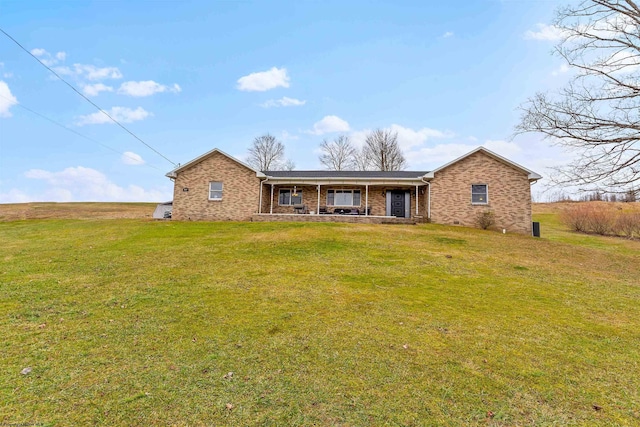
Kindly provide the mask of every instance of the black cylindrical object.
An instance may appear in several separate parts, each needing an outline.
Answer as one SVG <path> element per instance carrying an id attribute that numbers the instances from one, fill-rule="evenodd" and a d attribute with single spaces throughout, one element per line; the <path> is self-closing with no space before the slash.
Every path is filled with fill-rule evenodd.
<path id="1" fill-rule="evenodd" d="M 541 236 L 540 231 L 540 223 L 538 222 L 533 222 L 533 228 L 532 232 L 534 237 L 539 237 Z"/>

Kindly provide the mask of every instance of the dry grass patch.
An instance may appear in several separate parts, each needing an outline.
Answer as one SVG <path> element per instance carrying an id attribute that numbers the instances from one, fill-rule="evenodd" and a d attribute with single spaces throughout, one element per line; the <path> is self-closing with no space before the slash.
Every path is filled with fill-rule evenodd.
<path id="1" fill-rule="evenodd" d="M 90 203 L 86 202 L 70 203 L 56 203 L 34 202 L 32 203 L 8 204 L 0 204 L 0 221 L 10 221 L 32 219 L 118 219 L 151 218 L 154 210 L 157 204 L 153 203 Z"/>

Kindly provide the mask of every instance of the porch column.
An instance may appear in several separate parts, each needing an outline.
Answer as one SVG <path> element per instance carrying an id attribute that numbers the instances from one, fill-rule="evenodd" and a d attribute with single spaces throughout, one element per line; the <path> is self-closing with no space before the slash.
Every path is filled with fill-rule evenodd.
<path id="1" fill-rule="evenodd" d="M 368 189 L 369 185 L 367 183 L 365 186 L 366 199 L 365 197 L 365 216 L 368 216 Z"/>
<path id="2" fill-rule="evenodd" d="M 275 185 L 271 184 L 271 190 L 270 207 L 270 214 L 273 214 L 273 202 L 274 190 L 274 186 Z"/>
<path id="3" fill-rule="evenodd" d="M 263 183 L 261 179 L 260 183 L 259 196 L 259 214 L 261 214 L 262 203 L 263 191 Z"/>
<path id="4" fill-rule="evenodd" d="M 317 207 L 316 214 L 320 215 L 319 214 L 320 206 L 320 195 L 321 191 L 320 189 L 321 187 L 319 183 L 317 186 Z"/>
<path id="5" fill-rule="evenodd" d="M 419 188 L 417 184 L 416 186 L 416 208 L 415 206 L 416 212 L 416 217 L 419 213 L 418 207 L 419 205 L 418 201 L 419 199 Z"/>

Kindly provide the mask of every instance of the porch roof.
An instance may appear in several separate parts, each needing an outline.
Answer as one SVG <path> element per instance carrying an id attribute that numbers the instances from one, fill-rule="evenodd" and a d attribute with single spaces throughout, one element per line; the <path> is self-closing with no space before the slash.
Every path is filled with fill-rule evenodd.
<path id="1" fill-rule="evenodd" d="M 298 184 L 331 185 L 421 185 L 426 183 L 422 178 L 429 172 L 423 171 L 335 171 L 309 170 L 303 171 L 296 170 L 292 171 L 266 171 L 262 172 L 267 176 L 267 182 L 274 184 Z"/>
<path id="2" fill-rule="evenodd" d="M 264 174 L 271 178 L 302 178 L 306 179 L 310 178 L 339 179 L 378 179 L 382 178 L 393 179 L 406 179 L 408 178 L 419 179 L 429 171 L 345 171 L 323 170 L 294 170 L 292 171 L 263 171 Z"/>

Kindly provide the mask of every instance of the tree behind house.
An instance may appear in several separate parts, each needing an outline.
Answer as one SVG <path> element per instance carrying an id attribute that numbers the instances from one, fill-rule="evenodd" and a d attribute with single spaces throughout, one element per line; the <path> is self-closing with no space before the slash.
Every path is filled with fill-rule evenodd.
<path id="1" fill-rule="evenodd" d="M 360 154 L 363 162 L 368 162 L 373 170 L 388 171 L 396 171 L 403 170 L 406 166 L 406 160 L 398 143 L 397 132 L 393 132 L 389 130 L 381 129 L 376 129 L 367 135 L 363 149 Z"/>
<path id="2" fill-rule="evenodd" d="M 329 170 L 343 171 L 346 170 L 353 170 L 356 165 L 356 150 L 352 144 L 349 137 L 345 135 L 340 135 L 332 141 L 323 140 L 320 146 L 321 153 L 319 157 L 320 162 Z"/>
<path id="3" fill-rule="evenodd" d="M 248 155 L 247 162 L 256 169 L 261 171 L 285 169 L 289 170 L 293 169 L 294 165 L 292 161 L 285 159 L 284 151 L 285 147 L 280 141 L 270 134 L 266 134 L 255 138 L 251 146 L 248 151 Z"/>

